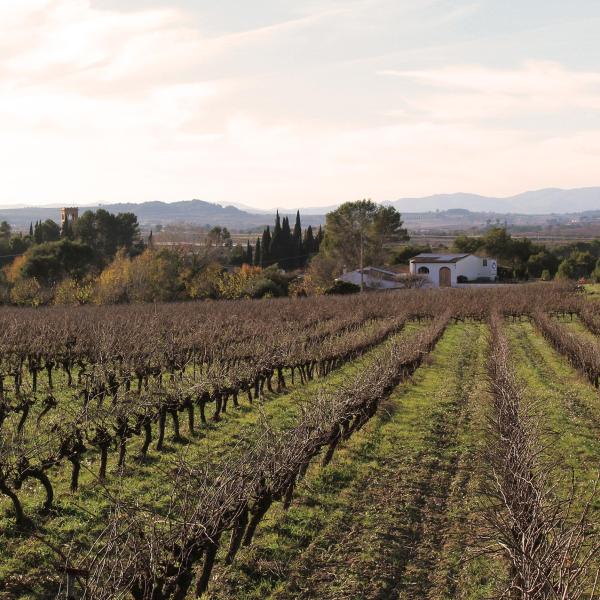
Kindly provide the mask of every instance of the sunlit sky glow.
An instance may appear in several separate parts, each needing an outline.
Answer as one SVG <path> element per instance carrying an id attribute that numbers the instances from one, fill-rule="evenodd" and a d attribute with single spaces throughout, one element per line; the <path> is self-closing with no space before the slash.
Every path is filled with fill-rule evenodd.
<path id="1" fill-rule="evenodd" d="M 596 0 L 473 0 L 218 0 L 0 0 L 0 205 L 202 199 L 222 203 L 243 203 L 261 208 L 329 205 L 365 196 L 381 202 L 402 197 L 461 191 L 504 196 L 535 188 L 600 186 L 600 3 Z"/>

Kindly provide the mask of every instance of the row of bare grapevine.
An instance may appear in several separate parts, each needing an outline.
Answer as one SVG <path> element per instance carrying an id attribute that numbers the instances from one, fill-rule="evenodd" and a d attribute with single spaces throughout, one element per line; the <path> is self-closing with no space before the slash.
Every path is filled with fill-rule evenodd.
<path id="1" fill-rule="evenodd" d="M 115 592 L 142 600 L 186 598 L 192 588 L 198 596 L 206 591 L 219 549 L 226 542 L 222 539 L 229 532 L 225 562 L 231 563 L 242 545 L 250 545 L 257 528 L 275 501 L 289 506 L 296 486 L 312 462 L 321 452 L 323 464 L 329 461 L 341 440 L 348 438 L 371 418 L 381 401 L 397 383 L 413 373 L 441 336 L 450 317 L 447 313 L 432 322 L 427 328 L 400 342 L 392 342 L 383 349 L 372 367 L 361 371 L 334 391 L 321 391 L 293 429 L 277 432 L 267 429 L 261 439 L 239 458 L 211 466 L 205 462 L 182 461 L 177 465 L 174 488 L 168 512 L 157 514 L 142 506 L 116 503 L 110 522 L 83 565 L 74 565 L 86 598 L 114 598 Z"/>
<path id="2" fill-rule="evenodd" d="M 511 367 L 509 346 L 498 314 L 492 314 L 490 321 L 491 337 L 488 370 L 491 385 L 492 407 L 490 417 L 490 434 L 485 452 L 485 463 L 492 472 L 484 491 L 485 503 L 483 544 L 504 558 L 509 566 L 508 579 L 500 597 L 531 600 L 594 598 L 598 573 L 591 564 L 600 547 L 588 517 L 593 497 L 584 503 L 578 514 L 575 506 L 576 490 L 565 465 L 557 458 L 553 441 L 542 432 L 542 419 L 533 400 L 524 398 L 524 392 Z"/>
<path id="3" fill-rule="evenodd" d="M 598 388 L 600 383 L 600 348 L 596 342 L 582 335 L 570 330 L 558 321 L 550 316 L 536 310 L 532 316 L 534 323 L 545 339 L 560 353 L 566 357 L 573 366 L 585 375 L 593 386 Z"/>

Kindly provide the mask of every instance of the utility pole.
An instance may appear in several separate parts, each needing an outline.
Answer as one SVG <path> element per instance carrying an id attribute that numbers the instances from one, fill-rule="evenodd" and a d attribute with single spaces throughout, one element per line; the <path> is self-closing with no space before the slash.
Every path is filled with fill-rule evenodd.
<path id="1" fill-rule="evenodd" d="M 360 232 L 360 293 L 364 292 L 364 272 L 363 270 L 364 266 L 363 262 L 364 254 L 364 234 L 362 226 Z"/>

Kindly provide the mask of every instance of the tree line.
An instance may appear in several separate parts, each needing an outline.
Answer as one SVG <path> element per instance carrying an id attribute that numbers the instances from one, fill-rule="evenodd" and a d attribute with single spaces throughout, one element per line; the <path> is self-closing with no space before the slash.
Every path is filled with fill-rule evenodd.
<path id="1" fill-rule="evenodd" d="M 266 267 L 276 264 L 283 269 L 287 270 L 305 267 L 312 256 L 318 252 L 324 235 L 320 225 L 315 235 L 311 225 L 303 232 L 299 210 L 297 212 L 293 231 L 290 226 L 289 218 L 285 215 L 282 220 L 277 210 L 273 231 L 268 225 L 264 230 L 261 236 L 257 238 L 253 247 L 248 240 L 243 259 L 246 264 L 262 267 Z"/>

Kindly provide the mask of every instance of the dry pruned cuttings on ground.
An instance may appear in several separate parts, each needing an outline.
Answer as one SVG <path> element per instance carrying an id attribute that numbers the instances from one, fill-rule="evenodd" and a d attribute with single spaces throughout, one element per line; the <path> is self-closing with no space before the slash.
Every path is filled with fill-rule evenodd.
<path id="1" fill-rule="evenodd" d="M 554 453 L 555 439 L 543 431 L 541 416 L 534 402 L 524 400 L 522 387 L 511 368 L 508 342 L 502 329 L 502 318 L 495 312 L 490 318 L 491 348 L 488 367 L 492 401 L 490 416 L 490 434 L 483 456 L 485 468 L 489 470 L 489 477 L 482 491 L 482 524 L 480 542 L 486 553 L 502 557 L 508 566 L 507 581 L 499 582 L 499 597 L 523 600 L 535 600 L 597 598 L 599 569 L 596 559 L 600 548 L 598 523 L 594 522 L 591 510 L 597 495 L 597 479 L 584 499 L 576 484 L 571 470 Z"/>
<path id="2" fill-rule="evenodd" d="M 376 366 L 361 371 L 334 391 L 320 391 L 311 403 L 306 404 L 296 427 L 276 432 L 265 425 L 260 439 L 238 458 L 227 457 L 220 465 L 182 459 L 173 474 L 174 483 L 168 510 L 154 513 L 146 508 L 116 501 L 107 526 L 83 564 L 69 565 L 70 569 L 86 572 L 82 593 L 84 598 L 132 597 L 140 600 L 185 599 L 192 589 L 197 597 L 206 591 L 219 549 L 224 543 L 228 549 L 224 562 L 232 562 L 241 546 L 251 545 L 256 529 L 274 502 L 282 502 L 286 507 L 291 502 L 296 484 L 305 474 L 311 461 L 324 451 L 323 464 L 330 460 L 340 441 L 359 429 L 375 414 L 378 404 L 400 380 L 410 376 L 441 337 L 450 317 L 449 311 L 407 340 L 392 343 L 381 351 Z M 227 532 L 230 541 L 223 541 Z"/>

